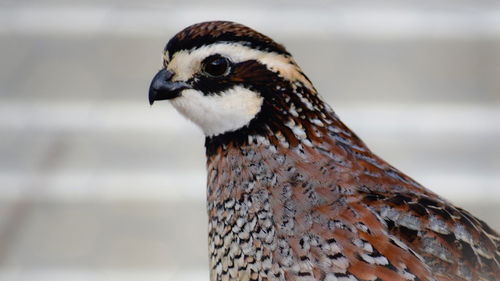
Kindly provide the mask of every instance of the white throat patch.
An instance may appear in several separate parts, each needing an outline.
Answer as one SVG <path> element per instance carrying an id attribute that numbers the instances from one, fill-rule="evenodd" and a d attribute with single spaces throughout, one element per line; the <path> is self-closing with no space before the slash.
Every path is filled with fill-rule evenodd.
<path id="1" fill-rule="evenodd" d="M 251 120 L 260 112 L 263 101 L 263 98 L 257 93 L 241 86 L 236 86 L 232 88 L 214 95 L 205 95 L 200 91 L 189 89 L 182 91 L 181 96 L 171 100 L 172 105 L 182 114 L 199 126 L 203 131 L 206 136 L 215 136 L 227 132 L 236 130 L 248 125 Z"/>

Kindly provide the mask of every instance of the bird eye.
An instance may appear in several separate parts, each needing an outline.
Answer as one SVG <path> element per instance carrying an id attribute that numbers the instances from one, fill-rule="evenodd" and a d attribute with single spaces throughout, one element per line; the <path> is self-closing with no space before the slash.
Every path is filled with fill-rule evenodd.
<path id="1" fill-rule="evenodd" d="M 231 66 L 231 62 L 225 57 L 218 55 L 214 55 L 204 59 L 202 63 L 201 64 L 201 69 L 203 74 L 210 77 L 219 77 L 227 75 L 229 73 Z"/>

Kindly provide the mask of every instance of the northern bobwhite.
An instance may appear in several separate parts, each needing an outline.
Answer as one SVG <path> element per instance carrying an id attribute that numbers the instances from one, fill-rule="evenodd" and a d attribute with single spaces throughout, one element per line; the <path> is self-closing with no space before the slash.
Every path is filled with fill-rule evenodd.
<path id="1" fill-rule="evenodd" d="M 485 223 L 422 186 L 372 153 L 319 96 L 311 82 L 298 66 L 285 48 L 268 37 L 246 26 L 231 22 L 214 21 L 192 25 L 175 35 L 165 46 L 163 68 L 154 78 L 149 89 L 149 102 L 169 99 L 178 111 L 198 125 L 205 133 L 208 178 L 207 191 L 209 227 L 210 280 L 351 280 L 500 280 L 500 236 Z"/>

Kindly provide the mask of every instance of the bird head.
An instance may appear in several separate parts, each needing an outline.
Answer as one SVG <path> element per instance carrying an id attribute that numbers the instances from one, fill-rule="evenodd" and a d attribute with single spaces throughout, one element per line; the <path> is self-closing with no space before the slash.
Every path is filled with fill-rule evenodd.
<path id="1" fill-rule="evenodd" d="M 246 26 L 231 22 L 215 21 L 201 23 L 190 26 L 176 34 L 167 44 L 164 50 L 163 67 L 153 79 L 149 92 L 149 100 L 151 104 L 158 100 L 169 100 L 178 111 L 200 127 L 208 139 L 236 139 L 247 140 L 249 135 L 279 134 L 276 138 L 295 143 L 302 137 L 296 134 L 307 133 L 305 121 L 321 124 L 325 121 L 330 110 L 319 98 L 311 82 L 304 74 L 285 48 L 268 37 Z"/>

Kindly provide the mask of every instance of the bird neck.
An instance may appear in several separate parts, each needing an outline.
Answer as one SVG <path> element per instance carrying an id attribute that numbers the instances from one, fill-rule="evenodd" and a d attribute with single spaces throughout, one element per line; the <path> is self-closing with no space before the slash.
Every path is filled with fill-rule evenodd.
<path id="1" fill-rule="evenodd" d="M 333 111 L 320 97 L 312 85 L 298 81 L 291 83 L 273 73 L 266 75 L 271 81 L 244 86 L 259 94 L 263 100 L 260 110 L 250 122 L 239 129 L 225 132 L 214 136 L 207 136 L 205 143 L 207 158 L 217 152 L 219 148 L 224 149 L 230 145 L 238 147 L 249 143 L 250 138 L 263 137 L 269 140 L 275 146 L 279 145 L 291 148 L 302 146 L 320 145 L 325 142 L 330 142 L 367 149 L 363 143 L 348 127 L 344 125 Z M 275 87 L 269 87 L 270 84 L 275 84 Z"/>
<path id="2" fill-rule="evenodd" d="M 274 110 L 260 115 L 247 126 L 238 130 L 207 138 L 205 143 L 207 158 L 208 182 L 208 201 L 212 202 L 225 198 L 236 198 L 247 188 L 259 188 L 269 191 L 276 176 L 284 182 L 295 182 L 298 177 L 302 179 L 297 185 L 307 185 L 312 182 L 316 182 L 315 186 L 327 186 L 329 190 L 323 199 L 327 201 L 335 200 L 347 194 L 353 194 L 362 189 L 378 190 L 382 192 L 389 192 L 394 188 L 405 186 L 409 191 L 429 193 L 426 189 L 372 153 L 368 148 L 337 116 L 327 105 L 319 102 L 311 106 L 301 105 L 300 110 L 289 104 L 287 111 Z M 238 182 L 250 183 L 255 182 L 259 184 L 237 187 Z M 377 184 L 382 180 L 384 185 Z"/>
<path id="3" fill-rule="evenodd" d="M 273 148 L 282 147 L 289 149 L 301 149 L 305 147 L 324 148 L 332 146 L 340 146 L 347 150 L 369 151 L 367 147 L 355 133 L 350 130 L 326 104 L 322 102 L 316 94 L 295 102 L 291 99 L 285 99 L 284 105 L 276 102 L 264 102 L 261 110 L 249 124 L 239 129 L 214 136 L 206 137 L 205 142 L 206 154 L 209 159 L 214 155 L 231 147 L 240 147 L 252 144 L 259 145 L 255 140 L 266 140 Z"/>

